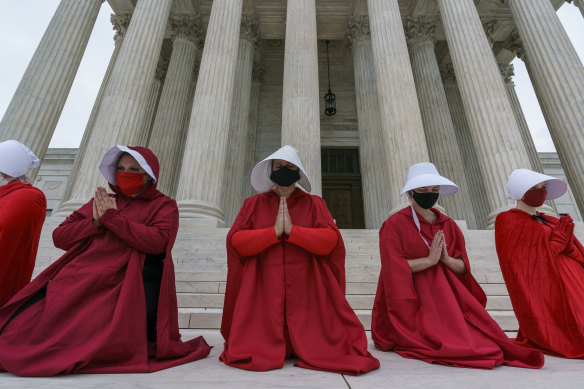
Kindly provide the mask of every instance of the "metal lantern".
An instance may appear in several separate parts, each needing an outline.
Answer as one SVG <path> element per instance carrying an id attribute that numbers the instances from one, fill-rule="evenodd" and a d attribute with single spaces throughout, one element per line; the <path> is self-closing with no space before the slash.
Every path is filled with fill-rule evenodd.
<path id="1" fill-rule="evenodd" d="M 327 51 L 327 60 L 328 86 L 328 92 L 324 95 L 325 103 L 325 115 L 330 116 L 335 115 L 336 111 L 336 99 L 335 94 L 331 92 L 330 83 L 330 66 L 329 53 L 328 48 L 329 42 L 327 39 L 326 43 Z"/>

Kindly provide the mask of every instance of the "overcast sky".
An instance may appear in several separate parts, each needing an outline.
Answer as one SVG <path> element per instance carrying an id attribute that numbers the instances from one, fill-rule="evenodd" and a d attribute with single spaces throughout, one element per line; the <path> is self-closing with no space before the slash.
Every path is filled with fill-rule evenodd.
<path id="1" fill-rule="evenodd" d="M 22 0 L 14 1 L 0 0 L 0 53 L 4 59 L 0 63 L 0 117 L 2 117 L 37 46 L 60 1 L 56 0 Z M 113 50 L 113 31 L 109 19 L 112 12 L 106 1 L 102 7 L 64 109 L 49 147 L 78 147 L 96 96 Z M 515 81 L 517 93 L 538 151 L 555 151 L 545 122 L 526 71 L 522 61 L 515 58 Z M 584 22 L 582 15 L 576 7 L 570 4 L 564 4 L 558 12 L 560 18 L 581 59 L 584 58 Z"/>

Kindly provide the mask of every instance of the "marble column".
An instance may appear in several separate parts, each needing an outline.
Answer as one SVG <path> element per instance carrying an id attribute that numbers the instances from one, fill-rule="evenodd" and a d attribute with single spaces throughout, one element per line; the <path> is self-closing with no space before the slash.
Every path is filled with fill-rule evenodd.
<path id="1" fill-rule="evenodd" d="M 82 205 L 84 202 L 78 202 L 70 203 L 72 192 L 80 171 L 79 168 L 81 161 L 85 158 L 85 154 L 87 150 L 89 138 L 93 131 L 96 117 L 102 101 L 104 92 L 109 80 L 121 46 L 129 24 L 131 15 L 118 15 L 112 14 L 110 19 L 116 33 L 114 37 L 115 46 L 91 112 L 74 162 L 72 170 L 67 179 L 66 185 L 58 211 L 53 214 L 55 216 L 67 216 Z"/>
<path id="2" fill-rule="evenodd" d="M 296 0 L 287 2 L 284 69 L 282 111 L 282 128 L 281 145 L 291 145 L 297 148 L 302 162 L 310 179 L 312 188 L 311 193 L 321 196 L 322 192 L 320 130 L 318 62 L 316 15 L 315 0 Z"/>
<path id="3" fill-rule="evenodd" d="M 0 122 L 0 140 L 15 139 L 27 145 L 42 161 L 54 132 L 66 101 L 89 39 L 103 0 L 62 0 L 48 26 Z M 30 178 L 34 181 L 37 170 L 30 172 Z"/>
<path id="4" fill-rule="evenodd" d="M 158 109 L 158 105 L 160 100 L 168 68 L 169 62 L 160 56 L 156 69 L 150 92 L 146 104 L 146 109 L 137 139 L 135 142 L 136 145 L 141 146 L 148 145 L 150 141 L 151 132 Z"/>
<path id="5" fill-rule="evenodd" d="M 453 66 L 451 64 L 441 67 L 441 75 L 452 121 L 458 145 L 462 158 L 465 174 L 469 188 L 470 197 L 475 217 L 476 225 L 476 229 L 486 229 L 489 212 L 489 206 L 485 194 L 486 192 L 476 154 L 472 140 L 469 127 L 458 87 L 456 81 Z"/>
<path id="6" fill-rule="evenodd" d="M 409 57 L 404 30 L 397 0 L 368 0 L 368 6 L 373 54 L 377 84 L 377 91 L 382 133 L 382 141 L 384 145 L 386 158 L 385 165 L 378 168 L 388 170 L 387 194 L 392 211 L 396 211 L 408 204 L 407 199 L 400 196 L 401 189 L 405 183 L 409 167 L 413 164 L 430 160 Z"/>
<path id="7" fill-rule="evenodd" d="M 192 104 L 189 97 L 197 55 L 197 48 L 202 28 L 200 19 L 185 14 L 181 15 L 171 16 L 170 21 L 173 31 L 173 48 L 150 136 L 148 145 L 159 158 L 162 173 L 159 180 L 158 189 L 173 198 L 176 191 L 176 183 L 184 149 L 184 140 L 186 136 L 186 123 L 189 117 Z"/>
<path id="8" fill-rule="evenodd" d="M 240 30 L 242 0 L 215 0 L 212 6 L 189 125 L 177 192 L 177 198 L 181 217 L 206 219 L 210 225 L 224 226 L 224 215 L 221 205 L 225 183 L 223 178 L 226 164 L 226 156 L 230 124 Z"/>
<path id="9" fill-rule="evenodd" d="M 525 1 L 519 0 L 509 0 L 510 9 L 529 61 L 530 75 L 534 80 L 534 87 L 556 149 L 572 190 L 580 212 L 584 212 L 584 136 L 582 132 L 584 121 L 584 67 L 560 22 L 550 1 L 540 0 Z"/>
<path id="10" fill-rule="evenodd" d="M 260 93 L 263 77 L 265 71 L 264 66 L 260 63 L 255 63 L 252 72 L 252 81 L 250 97 L 249 120 L 249 128 L 248 137 L 246 141 L 246 150 L 248 150 L 248 154 L 246 158 L 244 176 L 246 180 L 244 188 L 244 197 L 248 197 L 254 194 L 255 192 L 250 182 L 252 169 L 255 165 L 255 153 L 259 111 Z"/>
<path id="11" fill-rule="evenodd" d="M 260 34 L 258 21 L 253 17 L 245 14 L 242 18 L 234 90 L 228 142 L 228 150 L 226 156 L 225 182 L 228 188 L 224 191 L 223 206 L 225 214 L 225 221 L 227 225 L 231 225 L 235 219 L 244 201 L 245 190 L 250 184 L 250 180 L 246 173 L 246 162 L 253 149 L 249 147 L 250 124 L 249 120 L 254 51 L 257 46 L 257 40 Z M 255 144 L 255 135 L 253 139 Z"/>
<path id="12" fill-rule="evenodd" d="M 584 0 L 565 0 L 569 3 L 571 3 L 578 8 L 583 16 L 584 18 Z"/>
<path id="13" fill-rule="evenodd" d="M 541 172 L 543 172 L 541 163 L 532 137 L 515 90 L 515 85 L 512 79 L 514 75 L 514 68 L 512 64 L 499 64 L 500 71 L 509 97 L 510 102 L 516 118 L 521 134 L 522 139 L 527 150 L 532 169 Z"/>
<path id="14" fill-rule="evenodd" d="M 84 204 L 93 194 L 97 186 L 106 184 L 98 168 L 105 152 L 115 144 L 134 145 L 140 139 L 148 102 L 169 14 L 172 0 L 140 0 L 137 4 L 104 92 L 83 157 L 79 162 L 78 169 L 83 173 L 78 175 L 76 181 L 72 183 L 73 187 L 69 204 L 64 204 L 61 209 L 76 204 Z"/>
<path id="15" fill-rule="evenodd" d="M 493 54 L 473 2 L 466 0 L 438 0 L 442 20 L 473 142 L 485 186 L 490 213 L 487 226 L 492 227 L 497 214 L 514 206 L 507 198 L 506 189 L 507 179 L 512 170 L 530 165 L 528 154 L 521 138 L 519 129 Z"/>
<path id="16" fill-rule="evenodd" d="M 475 215 L 473 211 L 461 154 L 458 146 L 454 128 L 441 78 L 439 67 L 434 51 L 436 19 L 427 17 L 421 17 L 408 20 L 406 30 L 413 73 L 431 161 L 434 162 L 440 173 L 455 182 L 461 188 L 456 195 L 440 197 L 439 203 L 445 208 L 447 214 L 455 220 L 466 220 L 469 228 L 476 229 Z"/>
<path id="17" fill-rule="evenodd" d="M 373 53 L 368 16 L 358 16 L 350 19 L 346 31 L 347 37 L 351 44 L 353 56 L 356 99 L 360 147 L 359 151 L 362 179 L 364 216 L 366 229 L 378 229 L 387 218 L 392 208 L 387 195 L 387 183 L 389 179 L 388 172 L 384 167 L 387 160 L 382 134 L 377 93 L 377 85 L 373 60 Z"/>

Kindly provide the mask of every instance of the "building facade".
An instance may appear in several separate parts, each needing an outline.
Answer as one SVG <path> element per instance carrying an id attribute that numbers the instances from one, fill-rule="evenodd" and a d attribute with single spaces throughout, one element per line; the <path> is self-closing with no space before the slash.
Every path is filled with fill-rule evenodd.
<path id="1" fill-rule="evenodd" d="M 584 100 L 573 97 L 584 95 L 584 68 L 554 12 L 565 2 L 559 0 L 110 0 L 116 45 L 74 163 L 68 150 L 46 153 L 50 141 L 103 0 L 62 0 L 0 124 L 0 139 L 16 139 L 30 146 L 43 160 L 56 162 L 42 174 L 32 173 L 40 188 L 62 194 L 58 203 L 49 203 L 54 215 L 64 216 L 83 205 L 103 181 L 97 168 L 104 152 L 116 143 L 151 147 L 161 160 L 160 190 L 178 200 L 181 217 L 193 219 L 210 228 L 230 225 L 245 198 L 253 193 L 248 181 L 252 166 L 285 143 L 297 147 L 313 184 L 313 193 L 323 196 L 340 228 L 378 228 L 389 215 L 407 203 L 399 194 L 411 163 L 430 161 L 462 188 L 458 195 L 440 200 L 447 214 L 474 229 L 490 228 L 497 214 L 513 205 L 506 197 L 506 179 L 513 169 L 525 167 L 544 172 L 547 162 L 555 175 L 565 174 L 570 185 L 570 201 L 546 205 L 549 212 L 568 213 L 579 220 L 584 208 L 584 136 Z M 525 62 L 562 165 L 538 157 L 513 86 L 511 60 L 518 56 Z M 336 115 L 326 116 L 324 98 L 330 86 L 336 97 Z M 66 164 L 72 167 L 65 186 L 55 186 Z"/>

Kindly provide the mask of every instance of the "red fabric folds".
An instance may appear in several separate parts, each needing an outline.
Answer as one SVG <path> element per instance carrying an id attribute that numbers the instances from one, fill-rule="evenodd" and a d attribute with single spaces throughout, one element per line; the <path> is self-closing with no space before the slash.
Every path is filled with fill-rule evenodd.
<path id="1" fill-rule="evenodd" d="M 246 200 L 227 237 L 228 273 L 221 332 L 225 340 L 225 348 L 220 358 L 225 364 L 243 369 L 259 371 L 281 368 L 287 355 L 294 353 L 301 360 L 295 366 L 355 375 L 378 368 L 380 363 L 367 351 L 367 341 L 364 329 L 345 298 L 345 273 L 344 269 L 345 251 L 341 235 L 334 223 L 324 201 L 320 198 L 296 189 L 287 201 L 290 216 L 295 226 L 310 228 L 325 228 L 329 226 L 335 231 L 338 241 L 333 251 L 327 256 L 314 255 L 302 248 L 283 239 L 254 256 L 241 257 L 230 242 L 236 231 L 267 228 L 275 224 L 280 198 L 272 191 L 256 195 Z"/>
<path id="2" fill-rule="evenodd" d="M 92 200 L 66 219 L 53 233 L 54 244 L 67 252 L 23 289 L 0 310 L 0 368 L 21 376 L 46 376 L 75 373 L 127 373 L 156 371 L 203 358 L 209 354 L 210 348 L 202 337 L 182 343 L 178 327 L 178 317 L 173 264 L 171 253 L 178 229 L 178 211 L 175 201 L 158 192 L 154 186 L 137 198 L 126 197 L 114 186 L 117 210 L 108 210 L 100 219 L 101 229 L 96 229 L 92 224 Z M 146 308 L 142 272 L 146 254 L 165 255 L 158 307 L 157 342 L 148 344 L 146 329 Z M 32 297 L 46 289 L 46 296 L 14 317 L 15 313 Z M 139 149 L 158 176 L 158 166 L 154 156 L 148 149 Z"/>
<path id="3" fill-rule="evenodd" d="M 422 236 L 430 243 L 438 230 L 443 230 L 449 256 L 463 259 L 467 270 L 464 275 L 456 275 L 441 263 L 419 272 L 411 273 L 407 260 L 426 257 L 430 251 L 420 236 L 413 220 L 411 206 L 391 216 L 383 225 L 380 232 L 381 271 L 372 316 L 372 336 L 377 348 L 385 351 L 392 350 L 404 357 L 420 359 L 427 362 L 455 366 L 481 368 L 490 368 L 502 364 L 519 367 L 538 368 L 543 367 L 544 359 L 541 352 L 514 344 L 485 310 L 486 296 L 472 275 L 462 232 L 453 220 L 433 209 L 439 219 L 432 224 L 419 216 Z"/>
<path id="4" fill-rule="evenodd" d="M 496 246 L 501 268 L 519 325 L 519 331 L 516 339 L 517 343 L 540 349 L 548 354 L 568 358 L 584 358 L 584 247 L 573 235 L 573 224 L 568 228 L 563 228 L 561 220 L 544 214 L 549 227 L 534 220 L 530 214 L 518 209 L 513 209 L 498 215 L 495 225 Z"/>
<path id="5" fill-rule="evenodd" d="M 43 192 L 29 184 L 24 184 L 19 181 L 15 181 L 0 187 L 0 308 L 21 289 L 28 284 L 32 276 L 42 227 L 46 214 L 46 199 Z"/>

